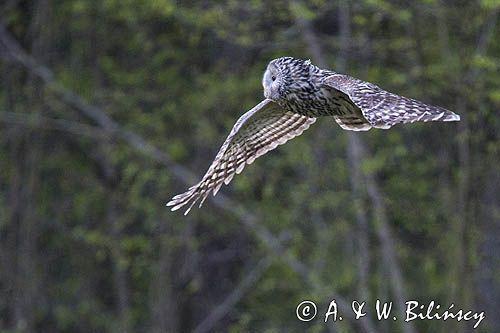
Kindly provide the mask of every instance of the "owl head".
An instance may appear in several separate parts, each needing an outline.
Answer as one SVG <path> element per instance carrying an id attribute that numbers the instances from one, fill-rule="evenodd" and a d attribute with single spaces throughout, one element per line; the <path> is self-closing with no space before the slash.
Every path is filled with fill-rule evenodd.
<path id="1" fill-rule="evenodd" d="M 273 60 L 269 63 L 262 79 L 262 83 L 264 90 L 264 96 L 267 98 L 277 102 L 286 99 L 287 95 L 293 90 L 296 85 L 300 85 L 301 82 L 307 82 L 309 79 L 311 63 L 310 60 L 306 60 L 296 59 L 292 57 L 282 57 Z"/>

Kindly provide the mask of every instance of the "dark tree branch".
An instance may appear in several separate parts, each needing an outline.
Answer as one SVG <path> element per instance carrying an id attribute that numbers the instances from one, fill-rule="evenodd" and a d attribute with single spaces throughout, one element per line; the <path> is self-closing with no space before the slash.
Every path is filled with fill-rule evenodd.
<path id="1" fill-rule="evenodd" d="M 13 124 L 24 127 L 28 129 L 34 129 L 51 130 L 62 131 L 77 135 L 93 138 L 100 140 L 110 139 L 111 138 L 110 134 L 102 130 L 101 128 L 89 125 L 74 121 L 63 119 L 57 119 L 41 116 L 38 114 L 32 113 L 30 114 L 5 111 L 0 113 L 0 122 L 3 122 L 7 124 Z"/>
<path id="2" fill-rule="evenodd" d="M 271 258 L 269 256 L 260 260 L 249 273 L 245 275 L 245 276 L 231 293 L 218 305 L 210 312 L 208 316 L 197 325 L 193 332 L 200 333 L 210 332 L 216 324 L 219 321 L 232 310 L 239 300 L 241 300 L 248 291 L 254 286 L 269 267 L 272 262 Z"/>

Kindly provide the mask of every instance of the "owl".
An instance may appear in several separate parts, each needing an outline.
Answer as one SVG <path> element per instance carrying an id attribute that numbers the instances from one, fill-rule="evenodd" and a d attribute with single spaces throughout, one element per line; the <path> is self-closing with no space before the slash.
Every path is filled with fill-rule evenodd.
<path id="1" fill-rule="evenodd" d="M 366 131 L 372 128 L 388 129 L 397 124 L 434 121 L 460 121 L 460 116 L 444 108 L 428 105 L 416 100 L 388 92 L 373 84 L 342 74 L 315 66 L 308 60 L 303 60 L 290 57 L 283 57 L 270 61 L 262 79 L 265 99 L 239 118 L 226 139 L 208 170 L 199 183 L 191 187 L 184 193 L 174 196 L 167 204 L 173 211 L 187 205 L 185 216 L 197 201 L 200 208 L 210 192 L 215 196 L 223 184 L 227 184 L 249 164 L 253 163 L 256 159 L 280 145 L 301 134 L 320 117 L 331 116 L 342 129 L 354 131 Z"/>

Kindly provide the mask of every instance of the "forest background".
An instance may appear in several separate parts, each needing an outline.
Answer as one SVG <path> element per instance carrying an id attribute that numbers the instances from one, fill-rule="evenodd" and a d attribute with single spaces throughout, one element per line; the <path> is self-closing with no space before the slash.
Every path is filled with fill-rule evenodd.
<path id="1" fill-rule="evenodd" d="M 412 299 L 486 312 L 478 332 L 500 332 L 500 206 L 499 109 L 500 101 L 499 0 L 452 1 L 320 0 L 300 1 L 46 0 L 7 0 L 0 3 L 0 332 L 295 332 L 470 332 L 473 323 L 450 321 L 378 321 L 373 310 L 360 320 L 354 320 L 349 302 L 365 300 L 372 309 L 376 299 L 394 302 L 394 310 L 402 320 L 405 301 Z M 187 217 L 166 208 L 164 203 L 196 182 L 203 174 L 237 118 L 262 99 L 261 76 L 269 60 L 286 55 L 312 60 L 315 64 L 370 81 L 390 91 L 454 110 L 463 119 L 458 123 L 425 123 L 355 134 L 341 130 L 332 119 L 321 119 L 300 137 L 261 158 Z M 297 304 L 306 299 L 317 302 L 319 317 L 304 324 L 294 315 Z M 346 318 L 340 322 L 324 324 L 322 315 L 333 298 Z"/>

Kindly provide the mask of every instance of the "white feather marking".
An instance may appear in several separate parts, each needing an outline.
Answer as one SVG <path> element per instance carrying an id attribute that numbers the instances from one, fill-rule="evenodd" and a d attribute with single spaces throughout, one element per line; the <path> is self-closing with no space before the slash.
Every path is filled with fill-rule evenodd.
<path id="1" fill-rule="evenodd" d="M 460 121 L 460 119 L 461 119 L 459 115 L 455 114 L 451 114 L 447 116 L 446 117 L 446 118 L 442 120 L 446 122 L 453 121 Z"/>
<path id="2" fill-rule="evenodd" d="M 241 173 L 245 165 L 244 161 L 243 163 L 240 164 L 236 170 L 236 173 L 239 174 Z"/>
<path id="3" fill-rule="evenodd" d="M 215 196 L 217 194 L 221 187 L 223 183 L 224 182 L 220 182 L 215 188 L 213 191 L 213 196 Z"/>
<path id="4" fill-rule="evenodd" d="M 430 113 L 427 111 L 423 112 L 417 119 L 417 121 L 421 121 L 422 118 L 428 114 Z"/>
<path id="5" fill-rule="evenodd" d="M 224 181 L 225 184 L 228 185 L 230 183 L 234 176 L 234 173 L 233 173 L 229 175 Z"/>
<path id="6" fill-rule="evenodd" d="M 445 112 L 442 112 L 440 113 L 431 119 L 434 121 L 438 120 L 442 118 L 444 116 Z"/>

